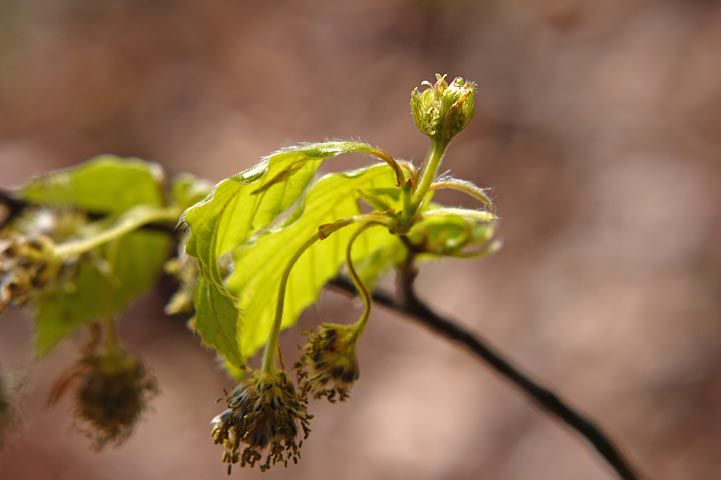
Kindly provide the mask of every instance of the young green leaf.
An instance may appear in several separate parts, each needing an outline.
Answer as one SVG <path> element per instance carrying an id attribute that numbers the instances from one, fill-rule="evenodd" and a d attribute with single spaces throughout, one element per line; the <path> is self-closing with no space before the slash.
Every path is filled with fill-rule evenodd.
<path id="1" fill-rule="evenodd" d="M 206 199 L 185 211 L 183 218 L 190 230 L 186 252 L 198 259 L 201 273 L 207 282 L 204 289 L 198 291 L 196 301 L 196 327 L 200 333 L 207 332 L 211 336 L 203 337 L 205 342 L 215 348 L 237 367 L 243 366 L 237 359 L 247 357 L 237 346 L 230 350 L 216 333 L 220 331 L 231 332 L 230 327 L 225 328 L 209 325 L 214 322 L 222 322 L 235 325 L 238 321 L 238 311 L 233 312 L 234 301 L 225 288 L 223 276 L 219 266 L 220 257 L 241 245 L 270 225 L 292 206 L 302 195 L 325 159 L 341 154 L 355 152 L 374 154 L 377 150 L 366 144 L 351 142 L 327 142 L 295 146 L 272 154 L 256 166 L 220 182 Z M 211 307 L 220 301 L 221 296 L 231 297 L 229 301 L 224 302 L 226 316 L 218 317 Z M 234 325 L 236 335 L 241 335 Z"/>
<path id="2" fill-rule="evenodd" d="M 354 251 L 354 264 L 358 274 L 362 280 L 367 289 L 373 289 L 380 277 L 389 270 L 401 264 L 406 258 L 408 253 L 407 249 L 398 236 L 392 236 L 382 244 L 375 247 L 369 254 L 362 258 L 355 259 L 355 248 Z"/>
<path id="3" fill-rule="evenodd" d="M 495 230 L 495 217 L 488 212 L 476 211 L 470 211 L 459 209 L 440 208 L 436 205 L 431 204 L 423 214 L 431 214 L 426 218 L 421 220 L 412 227 L 408 234 L 408 238 L 418 251 L 433 256 L 456 256 L 466 248 L 472 246 L 485 244 L 492 240 Z"/>
<path id="4" fill-rule="evenodd" d="M 20 190 L 19 194 L 22 199 L 35 203 L 45 204 L 58 207 L 69 206 L 96 213 L 118 213 L 140 204 L 157 205 L 164 205 L 164 177 L 162 171 L 158 165 L 131 158 L 126 159 L 110 155 L 102 155 L 73 168 L 56 171 L 33 179 Z"/>
<path id="5" fill-rule="evenodd" d="M 234 368 L 241 368 L 245 363 L 245 358 L 238 347 L 238 338 L 240 331 L 240 326 L 238 320 L 238 310 L 234 299 L 225 292 L 217 288 L 207 279 L 200 275 L 196 289 L 194 327 L 202 339 L 203 343 L 213 348 L 224 357 L 227 363 Z"/>
<path id="6" fill-rule="evenodd" d="M 267 157 L 258 165 L 220 182 L 205 200 L 186 210 L 182 218 L 191 230 L 186 251 L 200 261 L 202 273 L 222 289 L 222 280 L 217 265 L 219 257 L 246 241 L 252 234 L 268 226 L 300 197 L 325 159 L 341 154 L 354 152 L 369 153 L 376 150 L 369 145 L 355 142 L 326 142 L 313 144 L 304 144 L 281 150 Z"/>
<path id="7" fill-rule="evenodd" d="M 252 355 L 267 340 L 273 321 L 280 277 L 289 260 L 302 244 L 318 231 L 318 226 L 361 213 L 358 204 L 362 190 L 392 188 L 397 182 L 393 171 L 382 163 L 352 172 L 325 175 L 308 190 L 297 210 L 290 215 L 291 221 L 258 237 L 254 242 L 237 248 L 234 253 L 235 271 L 227 278 L 227 288 L 237 299 L 241 315 L 239 319 L 239 338 L 240 350 L 246 357 Z M 353 232 L 353 226 L 337 231 L 327 238 L 314 244 L 300 258 L 293 268 L 288 281 L 282 325 L 285 329 L 294 324 L 304 309 L 316 301 L 324 284 L 337 274 L 345 259 L 345 246 Z M 402 249 L 400 242 L 383 227 L 367 230 L 358 240 L 353 250 L 354 261 L 361 263 L 378 251 L 393 245 Z M 376 265 L 375 272 L 382 272 L 382 268 Z"/>

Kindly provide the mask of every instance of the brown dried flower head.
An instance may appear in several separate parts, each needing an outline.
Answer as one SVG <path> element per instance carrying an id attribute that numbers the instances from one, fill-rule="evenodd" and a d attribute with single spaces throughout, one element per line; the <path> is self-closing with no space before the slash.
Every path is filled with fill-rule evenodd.
<path id="1" fill-rule="evenodd" d="M 304 395 L 311 395 L 315 398 L 326 397 L 331 403 L 337 400 L 344 401 L 349 397 L 349 391 L 352 385 L 359 377 L 359 368 L 355 353 L 355 348 L 357 336 L 357 327 L 353 325 L 334 324 L 328 323 L 320 326 L 317 333 L 313 332 L 308 333 L 308 341 L 302 348 L 302 353 L 299 361 L 295 364 L 301 389 Z"/>
<path id="2" fill-rule="evenodd" d="M 75 412 L 77 428 L 93 441 L 93 447 L 99 450 L 108 445 L 118 446 L 127 439 L 148 405 L 149 400 L 158 393 L 157 382 L 139 360 L 121 351 L 115 350 L 109 353 L 97 354 L 89 353 L 64 377 L 58 381 L 50 402 L 57 401 L 71 382 L 78 382 L 75 391 Z"/>
<path id="3" fill-rule="evenodd" d="M 249 378 L 234 388 L 226 397 L 227 409 L 212 420 L 212 436 L 216 444 L 221 444 L 226 448 L 221 460 L 228 464 L 229 475 L 233 464 L 248 465 L 252 467 L 259 461 L 261 471 L 265 471 L 277 463 L 283 463 L 286 467 L 291 459 L 296 464 L 300 456 L 302 441 L 310 433 L 309 420 L 313 417 L 307 413 L 305 398 L 299 395 L 285 372 L 281 371 L 271 372 L 254 371 Z"/>

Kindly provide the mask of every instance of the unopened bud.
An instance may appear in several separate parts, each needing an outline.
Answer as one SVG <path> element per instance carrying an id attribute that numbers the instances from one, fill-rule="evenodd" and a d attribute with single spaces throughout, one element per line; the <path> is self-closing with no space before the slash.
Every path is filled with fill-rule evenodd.
<path id="1" fill-rule="evenodd" d="M 448 142 L 451 138 L 464 129 L 471 119 L 474 112 L 474 100 L 476 88 L 475 83 L 457 77 L 448 85 L 444 76 L 437 74 L 435 85 L 428 82 L 423 82 L 422 86 L 429 87 L 421 92 L 418 88 L 414 89 L 411 95 L 411 106 L 414 119 L 417 126 L 423 133 L 431 138 L 439 141 Z"/>

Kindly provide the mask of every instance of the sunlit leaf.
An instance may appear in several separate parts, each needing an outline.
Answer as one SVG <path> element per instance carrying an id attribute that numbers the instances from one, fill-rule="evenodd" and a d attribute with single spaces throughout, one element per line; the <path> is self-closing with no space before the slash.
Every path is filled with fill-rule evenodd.
<path id="1" fill-rule="evenodd" d="M 196 314 L 193 321 L 194 328 L 201 337 L 203 343 L 216 349 L 232 366 L 239 367 L 244 364 L 244 358 L 239 350 L 237 341 L 238 335 L 238 312 L 234 299 L 225 292 L 217 288 L 208 280 L 201 276 L 198 281 L 195 304 Z"/>
<path id="2" fill-rule="evenodd" d="M 238 313 L 218 318 L 213 311 L 205 308 L 212 305 L 211 300 L 219 301 L 220 296 L 230 296 L 225 287 L 222 273 L 219 266 L 220 258 L 266 229 L 294 204 L 304 192 L 323 160 L 344 153 L 373 151 L 373 146 L 354 142 L 326 142 L 315 144 L 306 144 L 283 150 L 271 155 L 256 166 L 220 182 L 206 199 L 187 210 L 183 217 L 190 231 L 186 252 L 198 259 L 202 276 L 207 280 L 206 288 L 198 291 L 196 302 L 196 327 L 203 337 L 204 341 L 215 348 L 238 367 L 243 367 L 237 359 L 245 357 L 239 347 L 227 351 L 227 345 L 218 343 L 224 332 L 231 331 L 224 323 L 233 323 L 237 336 L 243 337 L 242 328 L 238 327 Z M 232 297 L 230 303 L 226 302 L 227 310 L 235 303 Z"/>
<path id="3" fill-rule="evenodd" d="M 371 250 L 366 256 L 354 260 L 354 265 L 366 288 L 372 289 L 380 277 L 389 270 L 401 264 L 405 260 L 408 253 L 406 248 L 398 236 L 391 236 L 385 241 Z"/>
<path id="4" fill-rule="evenodd" d="M 381 164 L 348 173 L 329 174 L 322 178 L 309 189 L 292 222 L 262 235 L 252 244 L 240 246 L 234 253 L 235 269 L 227 281 L 227 288 L 237 299 L 241 314 L 239 336 L 241 350 L 245 356 L 251 355 L 266 342 L 274 316 L 280 278 L 291 256 L 304 242 L 317 233 L 318 226 L 361 213 L 358 204 L 361 190 L 392 188 L 395 184 L 395 175 L 388 166 Z M 304 309 L 316 301 L 324 284 L 336 275 L 345 260 L 345 247 L 356 226 L 349 226 L 314 244 L 303 254 L 295 265 L 289 278 L 282 324 L 284 328 L 294 324 Z M 354 262 L 360 263 L 390 245 L 402 248 L 396 237 L 390 234 L 385 227 L 374 227 L 360 236 L 353 249 Z M 376 262 L 373 272 L 379 273 L 384 269 Z"/>
<path id="5" fill-rule="evenodd" d="M 72 206 L 87 211 L 101 213 L 119 213 L 139 204 L 160 205 L 164 204 L 163 175 L 159 166 L 137 159 L 125 159 L 110 155 L 103 155 L 90 160 L 74 168 L 56 171 L 33 179 L 19 191 L 20 197 L 31 202 L 56 206 Z"/>
<path id="6" fill-rule="evenodd" d="M 419 250 L 426 254 L 437 256 L 453 256 L 466 248 L 487 243 L 492 239 L 495 231 L 495 222 L 489 219 L 493 217 L 488 213 L 488 220 L 482 211 L 475 211 L 471 213 L 478 213 L 478 217 L 460 215 L 452 212 L 461 211 L 460 209 L 436 209 L 437 205 L 431 205 L 426 212 L 436 212 L 447 211 L 451 213 L 431 216 L 420 221 L 414 225 L 408 234 L 408 239 Z"/>
<path id="7" fill-rule="evenodd" d="M 288 148 L 274 153 L 255 166 L 220 182 L 205 200 L 188 209 L 183 216 L 191 231 L 187 247 L 188 253 L 199 259 L 203 273 L 222 287 L 222 279 L 219 273 L 217 263 L 218 258 L 244 242 L 254 233 L 268 226 L 297 200 L 312 179 L 323 160 L 343 153 L 358 152 L 368 152 L 373 148 L 368 145 L 354 142 L 326 142 L 314 144 L 305 144 Z"/>

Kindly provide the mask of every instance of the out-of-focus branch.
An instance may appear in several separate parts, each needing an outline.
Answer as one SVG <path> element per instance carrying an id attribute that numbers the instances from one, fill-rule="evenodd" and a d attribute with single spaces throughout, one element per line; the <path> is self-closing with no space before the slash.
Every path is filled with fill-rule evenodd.
<path id="1" fill-rule="evenodd" d="M 640 480 L 641 478 L 621 452 L 619 447 L 596 425 L 588 418 L 576 411 L 551 390 L 533 381 L 482 339 L 454 321 L 434 311 L 418 297 L 413 286 L 416 272 L 411 262 L 399 271 L 399 289 L 403 299 L 398 301 L 391 293 L 376 289 L 372 294 L 373 301 L 410 319 L 428 328 L 436 334 L 462 346 L 520 389 L 545 411 L 584 437 L 623 480 Z M 343 277 L 337 277 L 330 282 L 329 286 L 346 294 L 355 295 L 356 291 L 351 281 Z"/>
<path id="2" fill-rule="evenodd" d="M 4 217 L 0 219 L 0 228 L 3 228 L 19 215 L 27 208 L 32 207 L 42 207 L 42 204 L 27 201 L 21 198 L 12 192 L 7 190 L 0 189 L 0 205 L 4 205 L 7 211 Z M 161 232 L 176 235 L 176 224 L 157 222 L 153 222 L 144 225 L 139 228 L 140 230 Z M 82 211 L 90 220 L 99 220 L 109 216 L 108 212 L 89 211 L 84 209 Z"/>

